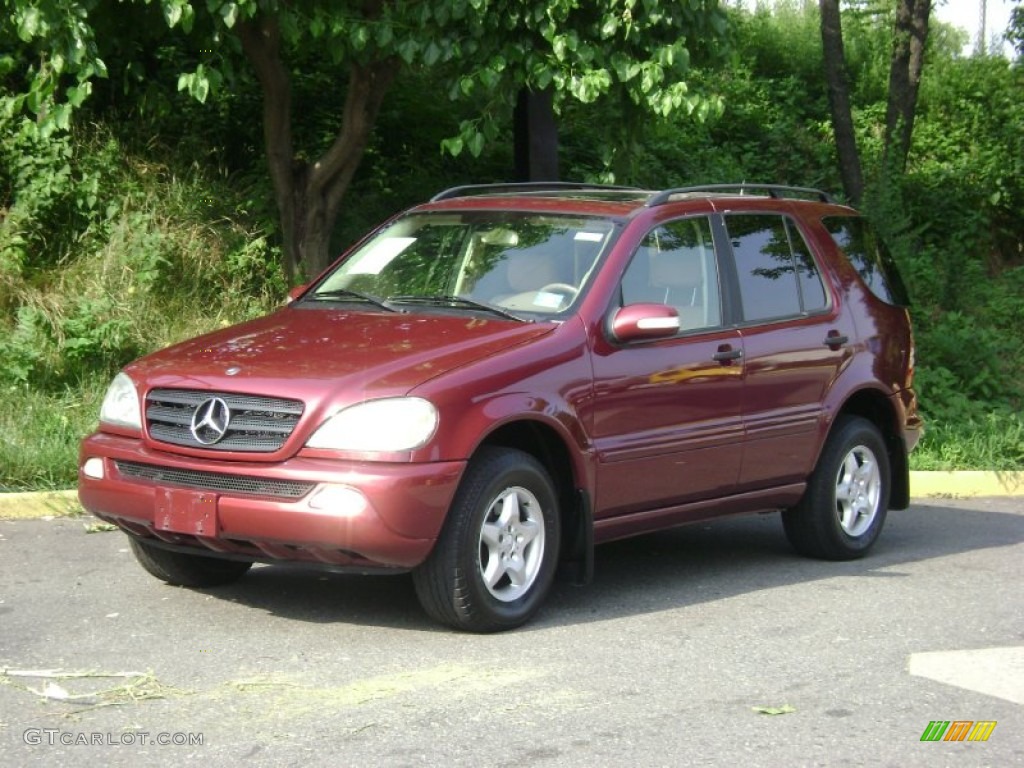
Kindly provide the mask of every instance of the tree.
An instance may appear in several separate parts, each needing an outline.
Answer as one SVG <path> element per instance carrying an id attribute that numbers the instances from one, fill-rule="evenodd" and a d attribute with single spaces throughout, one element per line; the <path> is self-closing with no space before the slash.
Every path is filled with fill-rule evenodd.
<path id="1" fill-rule="evenodd" d="M 882 164 L 883 174 L 903 174 L 910 149 L 927 37 L 932 0 L 895 0 L 895 4 Z M 863 192 L 861 164 L 852 128 L 853 122 L 845 71 L 845 62 L 838 0 L 820 0 L 822 36 L 826 75 L 829 85 L 831 114 L 844 188 L 851 200 L 858 202 Z"/>
<path id="2" fill-rule="evenodd" d="M 539 92 L 551 91 L 555 110 L 568 100 L 592 105 L 606 98 L 622 98 L 651 114 L 665 116 L 682 111 L 702 120 L 713 108 L 713 98 L 689 91 L 686 79 L 692 52 L 723 48 L 728 23 L 716 0 L 664 3 L 657 0 L 379 0 L 241 0 L 237 1 L 135 0 L 161 9 L 163 24 L 201 42 L 198 47 L 211 53 L 180 77 L 179 86 L 203 102 L 222 88 L 244 87 L 246 70 L 254 73 L 262 93 L 265 148 L 279 214 L 286 272 L 290 279 L 319 272 L 328 262 L 328 238 L 391 83 L 404 71 L 424 68 L 437 74 L 437 97 L 482 99 L 480 117 L 463 122 L 459 134 L 443 142 L 447 152 L 478 155 L 501 121 L 508 120 L 517 93 L 524 86 Z M 91 79 L 106 73 L 93 27 L 94 17 L 119 11 L 111 0 L 12 0 L 16 11 L 0 24 L 0 39 L 18 39 L 28 61 L 39 61 L 35 78 L 5 103 L 8 110 L 27 110 L 43 131 L 67 128 L 72 105 L 85 99 Z M 291 96 L 294 58 L 314 51 L 337 69 L 337 91 L 344 92 L 335 133 L 325 147 L 297 147 Z M 86 44 L 75 47 L 78 59 L 69 65 L 69 28 Z M 60 84 L 71 76 L 79 83 L 62 92 Z"/>
<path id="3" fill-rule="evenodd" d="M 841 24 L 841 17 L 838 0 L 820 0 L 821 28 L 826 78 L 842 184 L 847 197 L 855 204 L 859 203 L 863 195 L 864 186 L 861 165 L 854 130 Z"/>
<path id="4" fill-rule="evenodd" d="M 1006 34 L 1007 40 L 1014 46 L 1018 60 L 1024 60 L 1024 6 L 1019 3 L 1011 10 L 1010 22 Z"/>
<path id="5" fill-rule="evenodd" d="M 922 73 L 932 0 L 897 0 L 896 9 L 886 119 L 884 167 L 887 171 L 901 173 L 905 170 L 910 147 L 916 111 L 917 99 Z"/>

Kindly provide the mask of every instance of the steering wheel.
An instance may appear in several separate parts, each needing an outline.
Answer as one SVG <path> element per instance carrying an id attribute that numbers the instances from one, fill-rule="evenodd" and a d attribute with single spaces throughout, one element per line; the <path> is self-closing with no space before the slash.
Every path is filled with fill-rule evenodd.
<path id="1" fill-rule="evenodd" d="M 579 292 L 579 289 L 570 284 L 564 283 L 550 283 L 540 288 L 538 292 L 542 293 L 547 292 L 564 295 L 570 304 Z"/>

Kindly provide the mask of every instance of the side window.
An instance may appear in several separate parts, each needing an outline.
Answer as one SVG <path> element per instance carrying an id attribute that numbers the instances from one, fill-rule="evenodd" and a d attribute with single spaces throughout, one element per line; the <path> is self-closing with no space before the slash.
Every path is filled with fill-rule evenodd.
<path id="1" fill-rule="evenodd" d="M 824 286 L 816 264 L 809 248 L 798 229 L 792 221 L 787 219 L 785 221 L 793 251 L 794 261 L 802 302 L 803 312 L 810 313 L 825 309 L 827 305 L 827 300 Z"/>
<path id="2" fill-rule="evenodd" d="M 718 271 L 709 220 L 705 216 L 669 222 L 649 232 L 642 241 L 623 277 L 621 288 L 623 305 L 637 303 L 661 303 L 675 307 L 680 314 L 680 324 L 683 331 L 720 326 L 722 321 Z"/>
<path id="3" fill-rule="evenodd" d="M 849 216 L 823 218 L 823 223 L 835 242 L 845 254 L 871 292 L 880 299 L 891 304 L 905 306 L 909 305 L 907 292 L 893 260 L 883 242 L 879 239 L 865 219 Z"/>
<path id="4" fill-rule="evenodd" d="M 821 310 L 827 306 L 827 298 L 820 274 L 810 250 L 796 227 L 783 216 L 775 214 L 738 214 L 726 216 L 725 221 L 735 256 L 744 318 L 747 322 L 790 317 Z"/>

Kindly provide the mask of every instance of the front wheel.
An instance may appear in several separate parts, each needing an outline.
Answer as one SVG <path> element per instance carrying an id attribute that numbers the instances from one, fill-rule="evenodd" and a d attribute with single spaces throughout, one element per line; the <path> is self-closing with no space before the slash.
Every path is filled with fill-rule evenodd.
<path id="1" fill-rule="evenodd" d="M 171 585 L 198 588 L 220 586 L 235 582 L 251 568 L 253 562 L 229 560 L 200 555 L 193 555 L 164 549 L 130 535 L 130 545 L 137 560 L 148 573 Z"/>
<path id="2" fill-rule="evenodd" d="M 842 417 L 836 424 L 827 441 L 801 501 L 782 515 L 785 532 L 790 542 L 797 551 L 808 556 L 831 560 L 854 559 L 865 555 L 881 533 L 888 507 L 891 479 L 889 458 L 883 439 L 874 424 L 860 417 Z"/>
<path id="3" fill-rule="evenodd" d="M 527 453 L 513 449 L 487 447 L 470 462 L 431 557 L 413 573 L 416 592 L 425 611 L 436 620 L 458 629 L 479 632 L 491 632 L 513 628 L 527 622 L 538 610 L 552 583 L 558 558 L 560 531 L 558 501 L 553 482 L 544 467 Z"/>

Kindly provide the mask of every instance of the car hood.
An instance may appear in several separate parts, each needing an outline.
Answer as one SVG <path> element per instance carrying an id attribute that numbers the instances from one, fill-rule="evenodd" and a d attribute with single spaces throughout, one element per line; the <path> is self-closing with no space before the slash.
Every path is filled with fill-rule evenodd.
<path id="1" fill-rule="evenodd" d="M 289 307 L 265 317 L 186 341 L 139 360 L 128 371 L 144 388 L 173 387 L 219 390 L 302 399 L 315 408 L 329 398 L 335 406 L 375 397 L 403 395 L 429 379 L 551 332 L 554 324 L 529 324 L 481 317 L 477 314 L 404 314 L 346 311 L 341 309 Z"/>

